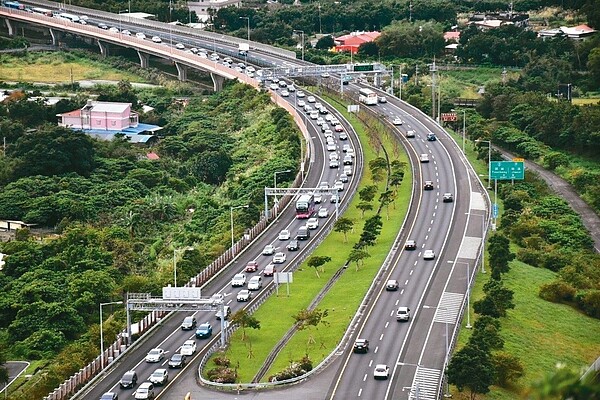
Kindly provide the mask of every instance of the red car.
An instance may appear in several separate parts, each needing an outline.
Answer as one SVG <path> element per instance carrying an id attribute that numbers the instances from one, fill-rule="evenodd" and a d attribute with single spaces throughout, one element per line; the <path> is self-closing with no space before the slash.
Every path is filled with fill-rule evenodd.
<path id="1" fill-rule="evenodd" d="M 245 272 L 256 272 L 258 269 L 258 264 L 257 262 L 253 260 L 248 262 L 245 268 Z"/>
<path id="2" fill-rule="evenodd" d="M 343 132 L 344 130 L 343 126 L 341 125 L 335 125 L 334 130 L 337 132 Z"/>

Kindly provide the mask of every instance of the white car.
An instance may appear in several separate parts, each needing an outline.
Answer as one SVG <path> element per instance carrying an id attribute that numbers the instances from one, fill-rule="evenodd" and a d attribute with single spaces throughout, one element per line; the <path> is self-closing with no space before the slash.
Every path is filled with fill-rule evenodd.
<path id="1" fill-rule="evenodd" d="M 297 90 L 296 96 L 299 98 L 304 98 L 306 96 L 304 92 L 299 90 L 298 92 Z"/>
<path id="2" fill-rule="evenodd" d="M 433 250 L 425 250 L 423 254 L 423 258 L 426 260 L 432 260 L 435 258 L 435 254 Z"/>
<path id="3" fill-rule="evenodd" d="M 344 144 L 342 148 L 342 150 L 345 154 L 351 147 L 350 144 Z"/>
<path id="4" fill-rule="evenodd" d="M 340 180 L 339 180 L 335 182 L 334 187 L 335 188 L 339 191 L 343 191 L 344 189 L 344 183 Z"/>
<path id="5" fill-rule="evenodd" d="M 224 298 L 224 295 L 221 293 L 216 293 L 212 295 L 210 300 L 213 305 L 219 304 L 219 303 L 223 302 Z"/>
<path id="6" fill-rule="evenodd" d="M 289 97 L 290 94 L 288 90 L 285 89 L 281 91 L 280 94 L 283 97 Z"/>
<path id="7" fill-rule="evenodd" d="M 108 30 L 113 33 L 118 33 L 120 32 L 118 28 L 114 27 L 112 27 Z"/>
<path id="8" fill-rule="evenodd" d="M 321 218 L 327 218 L 329 214 L 327 208 L 321 207 L 318 212 L 318 217 Z"/>
<path id="9" fill-rule="evenodd" d="M 343 173 L 348 176 L 351 176 L 353 173 L 352 167 L 348 165 L 345 165 L 343 169 Z"/>
<path id="10" fill-rule="evenodd" d="M 189 356 L 193 355 L 196 351 L 196 344 L 195 340 L 191 339 L 193 340 L 186 340 L 182 346 L 180 352 L 180 354 L 184 355 Z"/>
<path id="11" fill-rule="evenodd" d="M 348 138 L 347 133 L 345 132 L 341 132 L 339 135 L 339 139 L 342 140 L 347 140 Z"/>
<path id="12" fill-rule="evenodd" d="M 145 361 L 149 363 L 160 362 L 164 357 L 165 353 L 163 349 L 159 348 L 155 348 L 151 350 L 150 350 L 145 358 Z"/>
<path id="13" fill-rule="evenodd" d="M 336 147 L 335 143 L 328 143 L 327 146 L 327 151 L 335 151 L 337 147 Z"/>
<path id="14" fill-rule="evenodd" d="M 398 126 L 403 124 L 403 122 L 401 118 L 397 117 L 395 117 L 392 122 L 394 126 L 395 125 Z"/>
<path id="15" fill-rule="evenodd" d="M 335 194 L 333 195 L 332 195 L 330 199 L 330 203 L 338 203 L 340 199 L 339 195 Z"/>
<path id="16" fill-rule="evenodd" d="M 350 180 L 349 179 L 348 177 L 345 173 L 341 173 L 343 174 L 340 174 L 339 179 L 341 182 L 346 183 Z"/>
<path id="17" fill-rule="evenodd" d="M 259 276 L 254 276 L 249 280 L 248 285 L 248 290 L 259 290 L 262 286 L 262 278 Z"/>
<path id="18" fill-rule="evenodd" d="M 315 103 L 316 101 L 315 97 L 313 96 L 308 96 L 307 99 L 308 102 L 311 103 Z"/>
<path id="19" fill-rule="evenodd" d="M 137 32 L 135 36 L 140 39 L 146 39 L 146 35 L 142 32 Z"/>
<path id="20" fill-rule="evenodd" d="M 374 370 L 374 379 L 388 379 L 389 375 L 389 368 L 387 365 L 383 364 L 377 364 Z"/>
<path id="21" fill-rule="evenodd" d="M 339 168 L 339 161 L 336 159 L 334 159 L 329 161 L 329 168 Z M 316 194 L 315 197 L 315 202 L 317 202 L 316 199 Z M 320 196 L 319 198 L 321 198 Z M 320 203 L 320 200 L 319 201 Z"/>
<path id="22" fill-rule="evenodd" d="M 246 278 L 244 274 L 240 273 L 233 276 L 235 277 L 232 278 L 231 285 L 233 287 L 240 287 L 245 285 L 246 283 Z"/>
<path id="23" fill-rule="evenodd" d="M 150 382 L 143 382 L 145 383 L 141 383 L 135 392 L 134 399 L 139 400 L 151 399 L 154 398 L 154 387 L 152 383 Z"/>
<path id="24" fill-rule="evenodd" d="M 276 264 L 280 264 L 285 263 L 286 259 L 286 254 L 282 252 L 279 252 L 275 254 L 273 258 L 273 263 Z"/>
<path id="25" fill-rule="evenodd" d="M 289 230 L 284 229 L 284 230 L 281 231 L 278 236 L 278 239 L 283 241 L 291 239 L 290 238 L 291 234 Z"/>
<path id="26" fill-rule="evenodd" d="M 246 302 L 250 300 L 251 296 L 251 292 L 248 290 L 241 290 L 238 294 L 236 299 L 237 299 L 238 302 Z"/>
<path id="27" fill-rule="evenodd" d="M 122 35 L 129 36 L 131 36 L 131 32 L 128 30 L 124 30 L 120 33 L 122 33 Z M 81 21 L 83 21 L 82 19 Z"/>
<path id="28" fill-rule="evenodd" d="M 220 59 L 220 57 L 217 53 L 213 53 L 210 55 L 210 59 L 213 61 L 216 61 Z"/>
<path id="29" fill-rule="evenodd" d="M 302 108 L 306 106 L 306 104 L 304 100 L 298 100 L 297 105 L 300 108 Z"/>
<path id="30" fill-rule="evenodd" d="M 262 252 L 263 255 L 273 255 L 275 252 L 275 248 L 273 245 L 269 244 L 265 246 Z"/>
<path id="31" fill-rule="evenodd" d="M 428 154 L 420 154 L 420 162 L 423 163 L 427 163 L 429 162 L 429 158 Z"/>
<path id="32" fill-rule="evenodd" d="M 349 148 L 346 152 L 347 156 L 350 156 L 354 158 L 355 156 L 355 152 L 353 148 Z"/>
<path id="33" fill-rule="evenodd" d="M 308 228 L 309 229 L 313 230 L 318 228 L 319 225 L 318 218 L 312 217 L 313 218 L 309 218 L 306 225 Z"/>
<path id="34" fill-rule="evenodd" d="M 271 90 L 275 90 L 274 91 L 279 89 L 279 86 L 277 84 L 273 83 L 272 84 L 271 83 L 269 87 Z"/>
<path id="35" fill-rule="evenodd" d="M 343 164 L 346 165 L 352 165 L 353 163 L 353 157 L 350 155 L 345 155 L 343 159 Z"/>
<path id="36" fill-rule="evenodd" d="M 316 121 L 316 124 L 320 126 L 324 124 L 325 124 L 325 120 L 321 117 L 318 117 Z"/>
<path id="37" fill-rule="evenodd" d="M 162 39 L 158 36 L 153 36 L 152 38 L 152 42 L 157 43 L 161 43 L 162 41 Z"/>
<path id="38" fill-rule="evenodd" d="M 296 90 L 295 86 L 292 84 L 290 85 L 288 85 L 288 91 L 291 92 L 295 92 Z"/>
<path id="39" fill-rule="evenodd" d="M 178 49 L 182 49 L 181 50 L 185 49 L 185 47 L 182 43 L 178 43 L 174 46 Z"/>
<path id="40" fill-rule="evenodd" d="M 318 112 L 316 111 L 311 111 L 309 115 L 310 119 L 315 120 L 318 118 Z"/>
<path id="41" fill-rule="evenodd" d="M 398 308 L 396 315 L 396 320 L 399 321 L 408 321 L 410 317 L 410 310 L 408 307 L 404 307 L 402 306 Z"/>
<path id="42" fill-rule="evenodd" d="M 156 385 L 163 385 L 167 383 L 168 379 L 168 372 L 166 369 L 160 368 L 162 369 L 156 369 L 150 376 L 148 380 L 152 383 Z"/>

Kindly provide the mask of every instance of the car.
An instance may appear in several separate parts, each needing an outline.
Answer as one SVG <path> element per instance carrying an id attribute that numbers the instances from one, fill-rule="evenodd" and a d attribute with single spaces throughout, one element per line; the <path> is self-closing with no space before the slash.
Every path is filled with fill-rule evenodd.
<path id="1" fill-rule="evenodd" d="M 178 49 L 183 49 L 181 50 L 185 49 L 185 45 L 182 44 L 182 43 L 178 43 L 174 46 Z"/>
<path id="2" fill-rule="evenodd" d="M 425 250 L 423 254 L 423 259 L 428 260 L 432 260 L 435 258 L 435 254 L 433 250 Z"/>
<path id="3" fill-rule="evenodd" d="M 245 268 L 244 271 L 247 272 L 256 272 L 258 269 L 258 265 L 257 261 L 253 260 L 247 263 Z"/>
<path id="4" fill-rule="evenodd" d="M 275 252 L 275 247 L 271 244 L 269 244 L 265 246 L 262 252 L 263 255 L 273 255 Z"/>
<path id="5" fill-rule="evenodd" d="M 424 186 L 424 190 L 432 190 L 434 189 L 434 185 L 432 181 L 425 181 Z"/>
<path id="6" fill-rule="evenodd" d="M 345 154 L 351 147 L 351 145 L 349 144 L 344 144 L 342 148 L 342 150 Z"/>
<path id="7" fill-rule="evenodd" d="M 239 302 L 246 302 L 250 300 L 251 296 L 251 292 L 249 290 L 243 289 L 245 290 L 241 290 L 237 295 L 236 300 Z"/>
<path id="8" fill-rule="evenodd" d="M 329 185 L 327 181 L 322 181 L 319 186 L 319 189 L 323 190 L 327 190 L 329 189 Z"/>
<path id="9" fill-rule="evenodd" d="M 443 202 L 446 203 L 453 202 L 453 194 L 451 193 L 444 193 L 443 196 Z"/>
<path id="10" fill-rule="evenodd" d="M 277 252 L 273 257 L 273 263 L 276 264 L 281 264 L 285 263 L 286 259 L 286 254 L 282 252 Z"/>
<path id="11" fill-rule="evenodd" d="M 381 103 L 387 103 L 387 98 L 384 96 L 378 96 L 378 102 Z"/>
<path id="12" fill-rule="evenodd" d="M 213 53 L 210 55 L 210 59 L 213 61 L 216 61 L 220 59 L 220 57 L 217 53 Z"/>
<path id="13" fill-rule="evenodd" d="M 167 369 L 160 368 L 162 369 L 156 369 L 150 376 L 148 380 L 155 385 L 163 385 L 167 383 L 168 379 L 168 373 Z"/>
<path id="14" fill-rule="evenodd" d="M 345 157 L 344 155 L 343 164 L 346 165 L 352 165 L 353 163 L 353 157 L 350 155 L 346 155 Z"/>
<path id="15" fill-rule="evenodd" d="M 262 289 L 262 278 L 259 276 L 253 276 L 249 281 L 247 286 L 248 290 L 259 290 L 261 287 Z"/>
<path id="16" fill-rule="evenodd" d="M 296 89 L 294 85 L 292 84 L 288 85 L 288 88 L 287 88 L 289 92 L 296 92 Z"/>
<path id="17" fill-rule="evenodd" d="M 330 160 L 329 164 L 329 168 L 339 168 L 339 161 L 336 159 L 332 159 L 334 160 Z M 320 203 L 322 197 L 319 197 L 319 201 L 317 202 L 315 198 L 315 203 Z M 316 195 L 315 196 L 316 198 Z"/>
<path id="18" fill-rule="evenodd" d="M 433 133 L 428 133 L 427 136 L 427 141 L 436 141 L 437 139 L 435 134 Z"/>
<path id="19" fill-rule="evenodd" d="M 321 207 L 318 212 L 318 217 L 321 218 L 327 218 L 329 215 L 328 209 L 324 207 Z"/>
<path id="20" fill-rule="evenodd" d="M 245 286 L 246 282 L 246 277 L 244 274 L 240 273 L 236 274 L 235 274 L 231 281 L 231 286 L 234 287 L 238 287 Z"/>
<path id="21" fill-rule="evenodd" d="M 298 230 L 296 238 L 299 240 L 308 240 L 310 236 L 310 230 L 305 226 L 301 226 Z"/>
<path id="22" fill-rule="evenodd" d="M 143 382 L 136 391 L 135 394 L 134 399 L 139 400 L 153 399 L 155 396 L 154 389 L 154 385 L 150 382 Z"/>
<path id="23" fill-rule="evenodd" d="M 304 92 L 300 90 L 296 92 L 296 96 L 299 98 L 304 98 L 306 96 Z"/>
<path id="24" fill-rule="evenodd" d="M 403 120 L 399 117 L 395 117 L 394 119 L 393 117 L 392 123 L 393 125 L 398 126 L 403 124 Z"/>
<path id="25" fill-rule="evenodd" d="M 116 27 L 110 27 L 109 32 L 115 33 L 119 33 L 121 31 Z"/>
<path id="26" fill-rule="evenodd" d="M 284 89 L 284 91 L 283 89 L 280 93 L 280 95 L 283 97 L 289 97 L 290 94 L 289 91 Z"/>
<path id="27" fill-rule="evenodd" d="M 346 154 L 354 158 L 355 156 L 355 152 L 353 148 L 349 148 L 346 152 Z"/>
<path id="28" fill-rule="evenodd" d="M 224 314 L 225 315 L 224 318 L 226 320 L 228 319 L 231 313 L 231 310 L 229 306 L 223 306 Z M 217 320 L 221 320 L 223 317 L 223 313 L 221 309 L 220 309 L 216 312 L 215 316 Z"/>
<path id="29" fill-rule="evenodd" d="M 416 132 L 413 130 L 407 130 L 406 134 L 405 132 L 405 137 L 408 138 L 414 138 L 416 136 Z"/>
<path id="30" fill-rule="evenodd" d="M 281 231 L 278 236 L 278 239 L 283 241 L 285 240 L 289 240 L 291 235 L 289 230 L 284 229 L 284 230 Z"/>
<path id="31" fill-rule="evenodd" d="M 162 39 L 158 36 L 153 36 L 151 40 L 153 41 L 151 42 L 157 43 L 161 43 L 162 41 Z"/>
<path id="32" fill-rule="evenodd" d="M 184 330 L 190 330 L 195 329 L 197 322 L 196 323 L 196 318 L 193 316 L 186 316 L 183 321 L 181 325 L 181 329 Z"/>
<path id="33" fill-rule="evenodd" d="M 344 129 L 342 125 L 335 125 L 334 128 L 335 132 L 344 132 Z"/>
<path id="34" fill-rule="evenodd" d="M 123 35 L 127 36 L 131 36 L 131 31 L 127 30 L 124 30 L 120 33 Z"/>
<path id="35" fill-rule="evenodd" d="M 186 362 L 186 356 L 179 353 L 174 353 L 169 360 L 168 365 L 169 368 L 182 368 L 185 366 Z"/>
<path id="36" fill-rule="evenodd" d="M 329 78 L 331 75 L 329 73 L 325 72 L 326 73 L 322 73 L 321 76 L 323 78 Z"/>
<path id="37" fill-rule="evenodd" d="M 318 118 L 318 112 L 316 111 L 311 111 L 309 115 L 310 119 L 315 120 Z"/>
<path id="38" fill-rule="evenodd" d="M 213 306 L 219 304 L 224 301 L 224 295 L 221 293 L 216 293 L 212 295 L 210 299 Z"/>
<path id="39" fill-rule="evenodd" d="M 311 113 L 313 110 L 312 106 L 309 105 L 311 104 L 306 104 L 305 102 L 304 110 L 307 114 Z"/>
<path id="40" fill-rule="evenodd" d="M 427 163 L 429 162 L 429 158 L 428 154 L 420 154 L 420 162 L 423 163 Z"/>
<path id="41" fill-rule="evenodd" d="M 299 250 L 299 244 L 298 240 L 294 239 L 295 240 L 291 240 L 287 246 L 286 245 L 287 250 L 291 251 L 295 251 Z"/>
<path id="42" fill-rule="evenodd" d="M 369 349 L 369 341 L 366 339 L 359 338 L 355 340 L 353 347 L 353 352 L 356 353 L 367 353 Z"/>
<path id="43" fill-rule="evenodd" d="M 344 189 L 344 183 L 340 180 L 339 180 L 334 183 L 334 188 L 338 190 L 339 191 L 343 191 Z"/>
<path id="44" fill-rule="evenodd" d="M 130 371 L 125 372 L 120 381 L 119 382 L 119 386 L 124 389 L 127 388 L 134 388 L 137 382 L 137 375 L 135 371 L 136 370 L 128 370 Z"/>
<path id="45" fill-rule="evenodd" d="M 417 247 L 416 242 L 415 240 L 410 239 L 405 242 L 405 247 L 404 245 L 405 250 L 416 250 Z"/>
<path id="46" fill-rule="evenodd" d="M 326 137 L 326 141 L 327 145 L 335 145 L 335 141 L 333 137 L 334 136 L 328 136 L 330 137 Z"/>
<path id="47" fill-rule="evenodd" d="M 318 218 L 312 217 L 313 218 L 309 218 L 306 224 L 307 228 L 312 230 L 317 229 L 319 225 L 318 220 Z"/>
<path id="48" fill-rule="evenodd" d="M 280 79 L 276 77 L 275 77 L 271 80 L 275 83 L 279 83 Z"/>
<path id="49" fill-rule="evenodd" d="M 308 96 L 307 99 L 308 103 L 315 103 L 316 101 L 315 97 L 313 96 Z"/>
<path id="50" fill-rule="evenodd" d="M 256 72 L 256 70 L 253 66 L 250 65 L 246 67 L 246 70 L 249 72 L 254 72 L 252 73 Z"/>
<path id="51" fill-rule="evenodd" d="M 279 88 L 279 86 L 277 84 L 273 83 L 271 84 L 270 84 L 269 88 L 272 90 L 278 90 Z"/>
<path id="52" fill-rule="evenodd" d="M 347 140 L 348 138 L 348 136 L 346 132 L 341 132 L 339 135 L 339 139 L 342 140 Z M 336 125 L 336 127 L 338 126 L 340 125 Z"/>
<path id="53" fill-rule="evenodd" d="M 146 39 L 146 35 L 142 32 L 138 32 L 134 35 L 138 38 L 141 39 Z"/>
<path id="54" fill-rule="evenodd" d="M 242 69 L 246 69 L 246 67 L 245 63 L 241 62 L 240 62 L 236 64 L 238 65 L 237 66 L 241 68 Z"/>
<path id="55" fill-rule="evenodd" d="M 332 195 L 330 199 L 330 203 L 338 203 L 340 198 L 339 195 L 335 194 L 333 195 Z"/>
<path id="56" fill-rule="evenodd" d="M 229 57 L 225 57 L 223 60 L 223 62 L 230 64 L 232 64 L 234 60 Z M 198 49 L 196 49 L 196 52 L 198 52 Z M 253 69 L 252 72 L 254 72 Z M 194 49 L 193 47 L 192 50 Z"/>
<path id="57" fill-rule="evenodd" d="M 273 263 L 269 263 L 264 269 L 263 272 L 263 276 L 273 276 L 276 271 L 276 268 L 274 264 Z M 285 254 L 284 255 L 285 257 Z"/>
<path id="58" fill-rule="evenodd" d="M 201 339 L 208 338 L 212 336 L 212 327 L 210 323 L 204 323 L 199 325 L 195 333 L 196 338 Z"/>
<path id="59" fill-rule="evenodd" d="M 353 173 L 352 167 L 348 165 L 346 166 L 344 166 L 343 171 L 344 174 L 348 176 L 351 176 Z"/>
<path id="60" fill-rule="evenodd" d="M 337 152 L 331 152 L 333 153 L 329 153 L 329 160 L 338 160 L 339 158 L 339 156 Z"/>
<path id="61" fill-rule="evenodd" d="M 287 82 L 283 80 L 279 80 L 278 85 L 282 88 L 287 88 Z"/>
<path id="62" fill-rule="evenodd" d="M 322 108 L 319 108 L 319 113 L 324 115 L 328 115 L 329 111 L 324 107 L 320 107 Z"/>
<path id="63" fill-rule="evenodd" d="M 399 284 L 397 280 L 388 280 L 386 284 L 386 291 L 394 291 L 398 290 L 399 286 Z"/>
<path id="64" fill-rule="evenodd" d="M 396 313 L 396 320 L 399 321 L 408 321 L 410 317 L 410 309 L 407 307 L 402 306 L 400 307 L 399 307 Z"/>
<path id="65" fill-rule="evenodd" d="M 100 398 L 100 400 L 118 400 L 118 396 L 117 393 L 111 392 L 105 392 Z"/>
<path id="66" fill-rule="evenodd" d="M 303 100 L 298 100 L 297 102 L 297 106 L 299 107 L 303 107 L 302 108 L 306 106 L 306 102 Z"/>
<path id="67" fill-rule="evenodd" d="M 374 370 L 374 379 L 381 379 L 385 380 L 388 379 L 389 375 L 389 368 L 387 365 L 383 364 L 377 364 Z"/>
<path id="68" fill-rule="evenodd" d="M 327 122 L 331 122 L 332 118 L 333 120 L 333 115 L 328 113 L 328 114 L 325 115 L 325 119 Z"/>
<path id="69" fill-rule="evenodd" d="M 327 149 L 327 151 L 335 151 L 337 147 L 335 144 L 336 143 L 328 143 L 326 147 Z"/>
<path id="70" fill-rule="evenodd" d="M 146 362 L 151 363 L 159 362 L 163 359 L 165 354 L 163 349 L 159 348 L 155 348 L 151 350 L 150 350 L 146 356 L 145 359 Z"/>
<path id="71" fill-rule="evenodd" d="M 316 121 L 316 123 L 319 127 L 320 126 L 326 123 L 324 119 L 322 117 L 318 117 Z"/>
<path id="72" fill-rule="evenodd" d="M 340 174 L 339 179 L 341 182 L 346 183 L 350 180 L 349 179 L 348 177 L 345 173 L 341 173 L 343 174 Z"/>
<path id="73" fill-rule="evenodd" d="M 107 25 L 103 23 L 98 23 L 98 28 L 102 29 L 107 30 L 109 29 L 108 25 Z"/>
<path id="74" fill-rule="evenodd" d="M 318 193 L 316 193 L 313 198 L 315 203 L 318 204 L 322 202 L 322 198 L 323 198 L 322 194 Z M 339 162 L 338 164 L 337 162 L 338 166 L 332 166 L 332 164 L 333 160 L 331 161 L 330 162 L 330 168 L 338 168 L 339 166 Z M 336 162 L 338 161 L 336 160 L 335 160 Z"/>

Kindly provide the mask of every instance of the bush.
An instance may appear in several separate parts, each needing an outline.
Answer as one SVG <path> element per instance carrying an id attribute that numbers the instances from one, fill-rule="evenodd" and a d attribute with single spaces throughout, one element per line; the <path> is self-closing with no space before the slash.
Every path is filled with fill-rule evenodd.
<path id="1" fill-rule="evenodd" d="M 541 286 L 539 292 L 539 296 L 544 300 L 557 303 L 562 302 L 570 302 L 573 300 L 576 293 L 576 289 L 569 284 L 563 281 L 556 281 Z"/>
<path id="2" fill-rule="evenodd" d="M 283 381 L 297 377 L 305 374 L 313 369 L 312 362 L 306 354 L 301 360 L 296 362 L 292 362 L 291 365 L 273 376 L 269 377 L 269 382 Z"/>
<path id="3" fill-rule="evenodd" d="M 492 359 L 495 369 L 496 383 L 500 386 L 505 388 L 512 384 L 516 383 L 516 381 L 524 375 L 524 369 L 522 364 L 518 358 L 505 352 L 498 352 L 493 355 Z"/>
<path id="4" fill-rule="evenodd" d="M 577 296 L 577 301 L 581 309 L 588 315 L 595 318 L 600 318 L 600 290 L 591 290 L 581 294 Z"/>

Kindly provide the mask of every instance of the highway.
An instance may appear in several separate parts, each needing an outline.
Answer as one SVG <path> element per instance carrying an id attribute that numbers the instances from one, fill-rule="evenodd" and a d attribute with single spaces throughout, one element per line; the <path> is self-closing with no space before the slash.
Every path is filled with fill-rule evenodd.
<path id="1" fill-rule="evenodd" d="M 407 398 L 434 399 L 439 397 L 446 356 L 453 345 L 454 333 L 463 309 L 467 284 L 467 272 L 473 275 L 485 233 L 488 215 L 487 196 L 477 177 L 466 163 L 454 141 L 427 116 L 403 102 L 389 97 L 389 102 L 370 107 L 387 121 L 398 115 L 405 121 L 402 126 L 389 128 L 406 144 L 415 174 L 414 194 L 407 223 L 398 237 L 397 247 L 391 252 L 373 297 L 366 299 L 359 324 L 339 361 L 328 368 L 338 368 L 324 398 L 351 398 L 388 399 Z M 107 374 L 102 381 L 82 398 L 99 398 L 104 391 L 115 390 L 122 396 L 127 394 L 114 387 L 125 370 L 135 368 L 142 381 L 159 365 L 142 362 L 143 356 L 150 348 L 161 347 L 167 351 L 167 360 L 192 333 L 178 329 L 184 315 L 177 315 L 168 319 L 133 352 Z M 294 233 L 303 222 L 295 220 L 293 207 L 288 207 L 277 222 L 248 249 L 226 273 L 211 282 L 205 293 L 226 293 L 226 303 L 235 310 L 239 308 L 229 282 L 233 274 L 242 270 L 247 261 L 256 259 L 262 268 L 270 259 L 259 254 L 266 244 L 283 245 L 277 239 L 278 232 L 285 227 Z M 315 145 L 314 162 L 308 172 L 305 186 L 316 187 L 323 181 L 333 183 L 340 171 L 327 167 L 328 157 L 323 136 L 319 131 L 311 130 Z M 252 55 L 259 64 L 288 65 L 298 62 L 268 54 Z M 352 342 L 358 337 L 370 340 L 370 351 L 365 354 L 352 354 Z M 375 364 L 385 364 L 391 369 L 388 381 L 377 381 L 372 377 Z M 411 308 L 411 317 L 408 322 L 396 322 L 395 313 L 399 305 Z M 198 323 L 210 321 L 216 334 L 218 329 L 213 315 L 197 315 Z M 388 292 L 384 287 L 387 279 L 396 279 L 400 284 L 399 290 Z M 417 250 L 405 251 L 402 244 L 410 238 L 417 242 Z M 301 253 L 286 252 L 288 258 L 284 266 L 291 265 Z M 207 47 L 211 44 L 195 38 L 184 44 Z M 454 194 L 455 202 L 442 203 L 442 195 L 447 192 Z M 435 252 L 435 260 L 423 260 L 423 252 L 430 249 Z M 221 45 L 220 50 L 229 55 L 237 50 L 232 46 Z M 433 190 L 423 191 L 424 181 L 433 181 Z M 348 194 L 352 189 L 347 187 L 343 192 L 342 203 L 348 202 Z M 438 141 L 426 141 L 429 132 L 436 133 Z M 415 130 L 416 138 L 405 138 L 406 130 Z M 313 235 L 310 242 L 300 242 L 305 249 L 318 239 Z M 429 155 L 429 163 L 420 163 L 420 154 Z M 358 85 L 350 84 L 344 89 L 355 93 Z M 183 43 L 186 39 L 176 33 L 174 38 Z M 198 346 L 212 342 L 198 340 Z M 126 24 L 133 32 L 135 24 Z M 339 152 L 340 140 L 335 143 Z M 360 150 L 355 142 L 353 148 Z"/>

